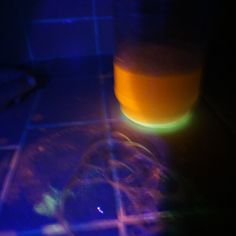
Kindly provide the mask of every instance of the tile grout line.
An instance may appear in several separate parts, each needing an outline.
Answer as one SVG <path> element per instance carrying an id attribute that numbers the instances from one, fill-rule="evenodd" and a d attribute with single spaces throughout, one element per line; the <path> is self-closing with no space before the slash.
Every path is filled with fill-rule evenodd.
<path id="1" fill-rule="evenodd" d="M 94 29 L 95 43 L 96 49 L 96 53 L 97 55 L 100 54 L 100 47 L 98 38 L 99 36 L 99 31 L 97 23 L 96 14 L 96 0 L 93 0 L 92 5 L 93 3 L 93 15 Z"/>
<path id="2" fill-rule="evenodd" d="M 98 124 L 104 122 L 103 120 L 92 120 L 88 121 L 76 121 L 64 122 L 52 123 L 36 124 L 30 124 L 27 128 L 30 130 L 45 128 L 49 129 L 52 128 L 59 128 L 75 126 L 87 125 L 94 124 Z"/>
<path id="3" fill-rule="evenodd" d="M 27 127 L 29 124 L 31 120 L 32 114 L 35 110 L 39 100 L 40 98 L 41 92 L 42 91 L 38 92 L 34 98 L 34 100 L 28 116 L 28 118 L 25 123 L 24 129 L 20 138 L 19 144 L 13 155 L 12 159 L 9 166 L 10 168 L 5 178 L 2 189 L 0 193 L 0 212 L 1 214 L 2 206 L 3 202 L 4 202 L 9 190 L 10 184 L 14 175 L 15 171 L 19 158 L 20 153 L 25 142 L 27 135 Z"/>
<path id="4" fill-rule="evenodd" d="M 34 62 L 42 62 L 46 60 L 51 61 L 49 60 L 54 60 L 63 59 L 61 60 L 66 59 L 71 59 L 75 58 L 71 56 L 72 57 L 65 56 L 59 55 L 61 56 L 49 56 L 45 57 L 41 56 L 43 57 L 37 57 L 39 58 L 35 57 L 34 60 Z M 100 56 L 104 56 L 104 53 L 100 52 L 94 55 Z"/>
<path id="5" fill-rule="evenodd" d="M 19 149 L 19 145 L 4 145 L 0 146 L 0 151 L 13 151 L 17 149 L 18 147 Z"/>
<path id="6" fill-rule="evenodd" d="M 105 95 L 102 81 L 103 77 L 101 66 L 99 66 L 99 79 L 100 91 L 102 98 L 102 104 L 104 116 L 105 121 L 108 126 L 108 140 L 111 140 L 110 129 L 109 120 L 106 103 Z M 96 54 L 99 55 L 101 54 L 100 50 L 99 39 L 99 31 L 98 27 L 97 22 L 100 18 L 96 16 L 96 0 L 93 0 L 93 14 L 95 39 L 96 49 Z M 115 192 L 116 208 L 118 219 L 119 220 L 119 214 L 120 216 L 119 210 L 124 207 L 122 205 L 120 191 L 116 189 L 113 191 Z M 117 224 L 119 230 L 120 236 L 126 236 L 125 228 L 123 223 L 121 222 L 119 222 L 118 225 Z M 116 174 L 112 168 L 112 173 L 113 177 L 116 182 L 118 181 L 117 172 Z M 115 159 L 114 158 L 112 151 L 113 150 L 110 150 L 111 158 Z M 109 19 L 112 19 L 114 17 L 109 17 Z"/>
<path id="7" fill-rule="evenodd" d="M 84 223 L 76 224 L 72 225 L 72 229 L 76 231 L 77 232 L 81 230 L 90 230 L 105 229 L 118 227 L 119 229 L 121 222 L 118 220 L 120 219 L 111 219 L 107 220 L 101 220 Z M 146 222 L 144 221 L 147 220 L 155 221 L 157 217 L 161 216 L 161 213 L 157 212 L 153 212 L 153 213 L 138 215 L 127 216 L 124 218 L 124 222 L 130 225 L 135 225 L 142 222 Z M 49 231 L 51 230 L 54 232 L 53 230 L 57 227 L 59 227 L 62 225 L 58 224 L 48 224 L 50 225 L 46 225 L 41 228 L 43 233 L 53 233 Z M 58 228 L 63 231 L 64 229 L 62 228 Z M 124 234 L 120 234 L 123 235 L 127 235 L 125 232 Z"/>
<path id="8" fill-rule="evenodd" d="M 80 126 L 93 124 L 97 124 L 104 123 L 104 120 L 90 120 L 88 121 L 74 121 L 64 122 L 52 123 L 34 124 L 30 124 L 27 128 L 30 130 L 35 130 L 44 128 L 48 129 L 59 128 L 63 128 L 76 126 Z M 119 120 L 120 119 L 115 119 L 111 118 L 113 119 L 108 119 L 108 121 L 113 122 L 118 122 Z"/>
<path id="9" fill-rule="evenodd" d="M 114 189 L 116 201 L 116 207 L 117 215 L 119 223 L 118 222 L 119 235 L 122 236 L 127 236 L 126 228 L 121 216 L 121 211 L 122 213 L 124 208 L 121 198 L 121 194 L 120 190 L 116 189 Z M 105 91 L 104 89 L 103 76 L 101 72 L 99 78 L 101 92 L 102 98 L 104 117 L 105 120 L 107 125 L 108 125 L 107 137 L 109 142 L 111 141 L 111 128 L 109 122 L 108 109 L 106 104 Z M 117 182 L 119 181 L 118 175 L 116 171 L 112 168 L 112 173 L 114 181 Z M 110 153 L 112 159 L 115 159 L 114 155 L 111 148 L 111 144 L 107 144 L 109 145 Z"/>
<path id="10" fill-rule="evenodd" d="M 50 24 L 65 23 L 63 24 L 70 23 L 74 23 L 84 21 L 104 20 L 113 20 L 113 16 L 97 16 L 93 11 L 93 16 L 92 16 L 74 17 L 70 18 L 48 19 L 37 19 L 32 21 L 33 24 Z M 94 12 L 94 9 L 93 10 Z"/>
<path id="11" fill-rule="evenodd" d="M 76 224 L 72 225 L 72 229 L 78 232 L 82 230 L 91 231 L 91 230 L 104 229 L 114 228 L 119 227 L 120 223 L 118 219 L 110 219 L 106 220 L 99 220 L 86 223 L 84 223 Z M 161 213 L 159 212 L 151 212 L 153 213 L 137 215 L 126 216 L 124 220 L 124 222 L 128 224 L 129 225 L 136 225 L 147 220 L 155 221 L 157 217 L 165 216 L 165 214 L 167 218 L 170 217 L 166 212 Z M 23 231 L 18 232 L 21 235 L 36 235 L 34 234 L 30 234 L 30 232 L 36 233 L 42 233 L 45 235 L 49 235 L 53 233 L 55 233 L 55 229 L 59 230 L 56 232 L 60 233 L 64 233 L 63 228 L 60 224 L 56 223 L 54 224 L 48 224 L 41 227 L 41 228 Z M 9 232 L 15 235 L 17 235 L 16 231 L 0 231 L 0 236 L 5 235 Z"/>

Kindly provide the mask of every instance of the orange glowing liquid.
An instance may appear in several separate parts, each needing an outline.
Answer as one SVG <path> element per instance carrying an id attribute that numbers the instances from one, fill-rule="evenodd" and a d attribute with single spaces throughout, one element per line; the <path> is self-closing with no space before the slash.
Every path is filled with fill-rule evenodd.
<path id="1" fill-rule="evenodd" d="M 126 115 L 132 119 L 142 123 L 154 124 L 172 122 L 186 114 L 192 107 L 198 98 L 202 71 L 201 60 L 201 56 L 197 53 L 189 50 L 179 49 L 173 47 L 161 46 L 139 45 L 139 47 L 126 48 L 124 51 L 117 53 L 114 62 L 115 86 L 115 94 L 121 105 L 121 109 Z"/>

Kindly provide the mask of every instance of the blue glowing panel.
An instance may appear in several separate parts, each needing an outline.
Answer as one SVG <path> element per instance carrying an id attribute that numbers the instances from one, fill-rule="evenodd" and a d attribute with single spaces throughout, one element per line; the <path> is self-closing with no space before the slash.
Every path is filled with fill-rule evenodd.
<path id="1" fill-rule="evenodd" d="M 34 19 L 61 18 L 70 18 L 87 16 L 91 16 L 92 14 L 92 0 L 42 0 L 35 4 L 35 7 L 33 17 Z"/>
<path id="2" fill-rule="evenodd" d="M 85 77 L 84 76 L 82 80 L 78 75 L 78 79 L 76 78 L 68 80 L 52 80 L 46 89 L 40 101 L 37 109 L 35 113 L 32 118 L 33 124 L 39 124 L 46 123 L 52 124 L 56 122 L 92 122 L 96 120 L 103 120 L 103 109 L 99 82 L 97 77 Z"/>
<path id="3" fill-rule="evenodd" d="M 33 56 L 36 60 L 50 59 L 55 58 L 76 57 L 94 55 L 96 54 L 95 41 L 94 27 L 94 23 L 91 19 L 87 21 L 72 22 L 58 23 L 46 23 L 41 24 L 37 23 L 32 25 L 32 30 L 30 34 L 31 49 Z"/>

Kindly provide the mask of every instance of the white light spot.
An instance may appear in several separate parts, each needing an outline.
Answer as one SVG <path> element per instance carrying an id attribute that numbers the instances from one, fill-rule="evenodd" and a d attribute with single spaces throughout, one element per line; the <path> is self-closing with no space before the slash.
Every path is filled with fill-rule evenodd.
<path id="1" fill-rule="evenodd" d="M 101 214 L 104 214 L 103 210 L 98 206 L 97 209 Z"/>

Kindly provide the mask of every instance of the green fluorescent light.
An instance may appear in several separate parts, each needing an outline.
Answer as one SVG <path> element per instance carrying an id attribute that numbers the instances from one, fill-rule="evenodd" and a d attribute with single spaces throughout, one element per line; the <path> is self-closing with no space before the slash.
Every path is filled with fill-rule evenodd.
<path id="1" fill-rule="evenodd" d="M 132 118 L 127 115 L 122 111 L 123 115 L 125 121 L 129 123 L 130 125 L 135 127 L 136 128 L 144 130 L 142 131 L 152 132 L 163 133 L 167 133 L 174 132 L 186 126 L 190 123 L 192 116 L 193 115 L 189 112 L 180 118 L 176 120 L 171 122 L 158 124 L 154 124 L 144 123 L 136 120 Z"/>

